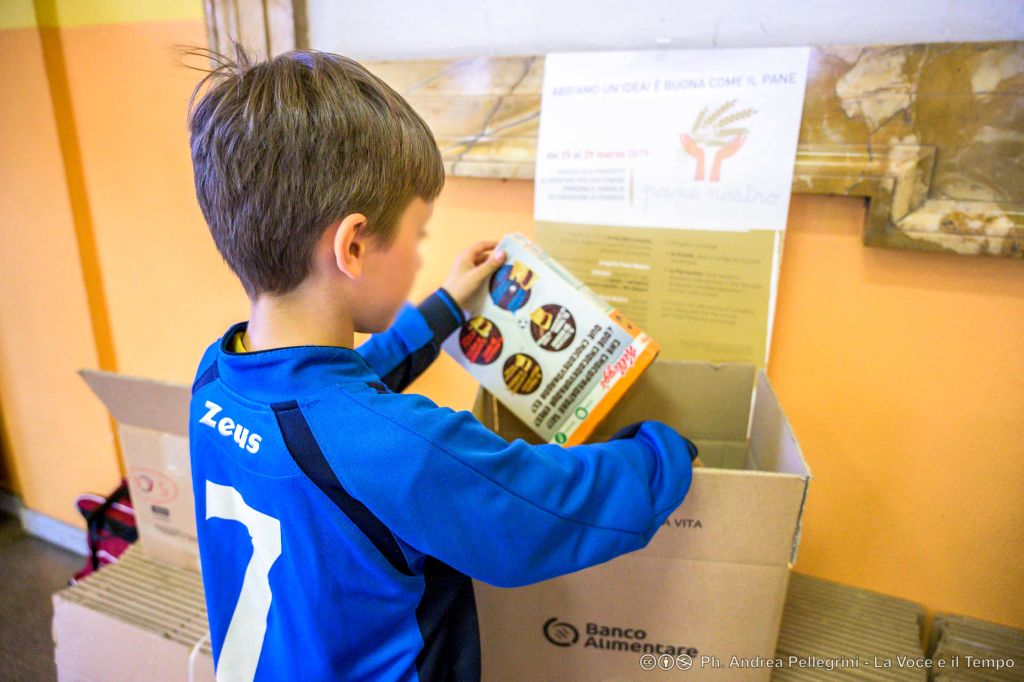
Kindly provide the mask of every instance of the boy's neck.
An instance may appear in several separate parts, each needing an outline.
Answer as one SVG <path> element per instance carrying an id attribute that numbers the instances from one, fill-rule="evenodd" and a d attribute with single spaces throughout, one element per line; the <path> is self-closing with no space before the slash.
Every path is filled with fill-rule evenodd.
<path id="1" fill-rule="evenodd" d="M 243 343 L 247 351 L 257 351 L 291 346 L 318 345 L 354 348 L 354 326 L 349 316 L 339 310 L 339 305 L 312 291 L 297 290 L 281 297 L 262 295 L 250 304 L 250 317 Z"/>

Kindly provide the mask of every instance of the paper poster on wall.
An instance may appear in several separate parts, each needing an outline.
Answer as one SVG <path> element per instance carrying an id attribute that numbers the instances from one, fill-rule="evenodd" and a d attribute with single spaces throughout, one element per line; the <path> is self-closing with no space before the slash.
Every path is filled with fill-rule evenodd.
<path id="1" fill-rule="evenodd" d="M 665 358 L 765 363 L 770 339 L 783 232 L 786 224 L 809 54 L 807 47 L 728 50 L 656 50 L 550 54 L 546 56 L 535 182 L 535 214 L 538 242 L 583 281 L 647 329 L 662 345 Z"/>
<path id="2" fill-rule="evenodd" d="M 537 232 L 548 236 L 547 253 L 572 272 L 589 273 L 585 284 L 659 342 L 663 359 L 691 359 L 759 364 L 765 350 L 776 230 L 753 230 L 748 232 L 635 228 L 539 222 Z"/>

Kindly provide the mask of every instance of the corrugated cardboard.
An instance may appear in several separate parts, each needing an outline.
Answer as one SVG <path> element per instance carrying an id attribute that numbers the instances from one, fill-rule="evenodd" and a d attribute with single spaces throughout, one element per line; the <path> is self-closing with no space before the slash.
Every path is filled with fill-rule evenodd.
<path id="1" fill-rule="evenodd" d="M 954 614 L 941 613 L 936 615 L 933 622 L 929 646 L 929 655 L 935 662 L 931 680 L 1024 680 L 1024 631 L 989 622 Z"/>
<path id="2" fill-rule="evenodd" d="M 791 561 L 795 561 L 802 513 L 810 473 L 792 431 L 764 373 L 758 372 L 754 401 L 750 400 L 756 372 L 752 365 L 656 361 L 595 432 L 591 441 L 603 440 L 620 427 L 641 419 L 659 419 L 696 442 L 707 467 L 697 469 L 687 498 L 645 548 L 597 566 L 527 587 L 507 589 L 476 583 L 484 672 L 486 680 L 608 680 L 641 679 L 669 672 L 641 668 L 641 656 L 647 652 L 690 655 L 695 670 L 684 671 L 673 665 L 674 674 L 737 680 L 768 680 L 771 667 L 730 668 L 732 656 L 742 660 L 774 657 Z M 537 442 L 535 435 L 483 390 L 473 409 L 482 421 L 503 436 Z M 716 669 L 709 658 L 703 665 L 702 656 L 716 657 L 723 665 Z"/>
<path id="3" fill-rule="evenodd" d="M 195 571 L 199 571 L 188 440 L 190 389 L 186 385 L 139 378 L 103 371 L 82 369 L 79 373 L 109 410 L 118 423 L 131 497 L 135 508 L 140 541 L 152 558 Z"/>
<path id="4" fill-rule="evenodd" d="M 596 430 L 590 440 L 603 440 L 621 426 L 642 419 L 661 419 L 696 442 L 707 468 L 697 469 L 689 495 L 646 548 L 595 567 L 532 586 L 509 590 L 476 583 L 486 679 L 622 679 L 648 673 L 639 667 L 640 652 L 659 643 L 693 655 L 697 666 L 704 654 L 726 661 L 774 654 L 791 561 L 795 560 L 804 499 L 810 474 L 791 429 L 763 372 L 757 373 L 756 399 L 750 400 L 756 369 L 751 365 L 655 361 Z M 198 567 L 187 441 L 189 393 L 187 386 L 83 369 L 81 374 L 119 422 L 132 495 L 137 507 L 141 541 L 150 557 L 195 571 Z M 482 390 L 473 410 L 481 420 L 503 436 L 539 442 L 538 436 Z M 766 679 L 770 669 L 723 669 L 704 672 L 725 679 Z M 588 623 L 596 633 L 600 627 L 643 630 L 641 640 L 596 634 L 590 646 Z M 576 628 L 576 640 L 566 645 L 562 638 Z"/>
<path id="5" fill-rule="evenodd" d="M 55 656 L 59 682 L 213 682 L 214 673 L 201 580 L 197 574 L 147 558 L 142 547 L 132 546 L 122 556 L 120 561 L 88 576 L 78 584 L 53 594 Z"/>
<path id="6" fill-rule="evenodd" d="M 928 677 L 920 642 L 924 607 L 914 602 L 793 572 L 791 578 L 776 653 L 777 657 L 784 665 L 773 671 L 772 682 L 814 679 L 864 679 L 925 681 Z"/>

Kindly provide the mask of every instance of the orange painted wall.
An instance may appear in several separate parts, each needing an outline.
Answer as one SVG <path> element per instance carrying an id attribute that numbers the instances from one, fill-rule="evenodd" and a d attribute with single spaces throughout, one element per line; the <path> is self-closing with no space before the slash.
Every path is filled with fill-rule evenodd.
<path id="1" fill-rule="evenodd" d="M 815 476 L 810 491 L 797 570 L 915 600 L 935 609 L 968 614 L 1024 628 L 1024 365 L 1024 265 L 1022 261 L 863 248 L 859 242 L 864 208 L 859 200 L 798 197 L 792 203 L 785 246 L 769 373 Z"/>
<path id="2" fill-rule="evenodd" d="M 78 522 L 73 506 L 73 495 L 83 490 L 108 490 L 119 477 L 111 427 L 107 414 L 75 372 L 80 367 L 98 364 L 68 181 L 43 56 L 40 32 L 33 27 L 20 27 L 0 32 L 0 62 L 6 66 L 0 82 L 0 338 L 0 419 L 6 485 L 21 493 L 26 505 L 66 521 Z"/>
<path id="3" fill-rule="evenodd" d="M 1024 542 L 1021 526 L 1024 452 L 1024 262 L 865 249 L 858 238 L 864 210 L 856 200 L 795 197 L 791 211 L 769 371 L 814 471 L 798 570 L 920 601 L 926 605 L 1024 627 L 1024 594 L 1019 588 Z M 247 316 L 246 298 L 208 239 L 193 193 L 184 120 L 186 99 L 197 75 L 174 66 L 169 44 L 205 41 L 200 20 L 161 20 L 63 26 L 49 33 L 63 59 L 63 76 L 47 73 L 39 30 L 21 27 L 0 32 L 0 54 L 15 76 L 0 80 L 0 214 L 3 218 L 3 248 L 0 252 L 0 409 L 3 415 L 5 463 L 28 507 L 74 523 L 70 502 L 77 491 L 110 489 L 119 475 L 112 431 L 102 408 L 73 371 L 105 364 L 125 373 L 189 382 L 201 350 L 230 324 Z M 532 183 L 457 179 L 449 179 L 430 226 L 424 268 L 413 296 L 421 297 L 441 281 L 456 250 L 476 239 L 516 230 L 532 235 Z M 444 356 L 412 387 L 441 403 L 464 409 L 470 405 L 475 385 Z"/>

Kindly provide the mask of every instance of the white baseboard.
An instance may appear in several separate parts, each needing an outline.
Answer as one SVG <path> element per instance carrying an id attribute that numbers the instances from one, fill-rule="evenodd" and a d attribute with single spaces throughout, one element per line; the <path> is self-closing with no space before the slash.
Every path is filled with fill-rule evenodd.
<path id="1" fill-rule="evenodd" d="M 19 497 L 4 491 L 0 491 L 0 510 L 18 518 L 25 532 L 73 553 L 83 556 L 87 555 L 88 549 L 87 538 L 85 530 L 25 507 Z"/>

